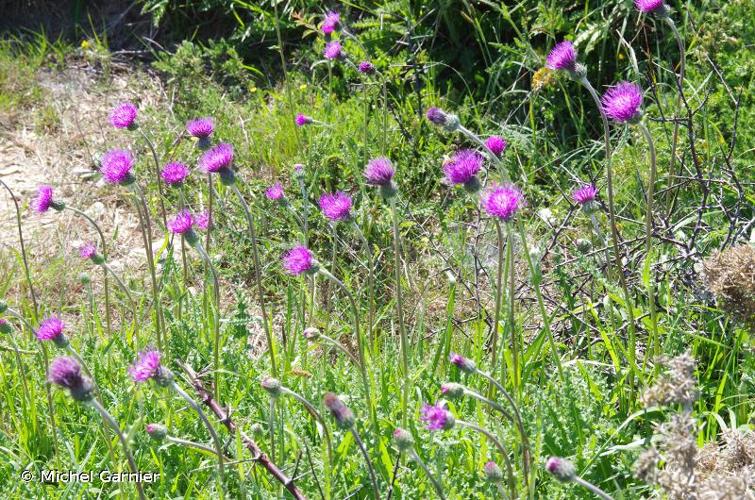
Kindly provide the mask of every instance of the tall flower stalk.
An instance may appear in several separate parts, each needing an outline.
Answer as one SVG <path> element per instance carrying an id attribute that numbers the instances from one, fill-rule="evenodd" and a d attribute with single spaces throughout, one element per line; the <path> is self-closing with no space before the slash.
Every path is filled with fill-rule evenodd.
<path id="1" fill-rule="evenodd" d="M 390 204 L 393 238 L 394 268 L 394 274 L 396 293 L 396 311 L 399 328 L 401 356 L 401 365 L 403 378 L 401 395 L 402 425 L 406 425 L 408 414 L 408 396 L 412 386 L 409 369 L 408 340 L 404 319 L 403 300 L 401 278 L 402 261 L 401 254 L 401 242 L 396 198 L 398 190 L 393 180 L 395 170 L 390 160 L 384 157 L 379 157 L 368 161 L 364 171 L 364 176 L 367 184 L 378 187 L 382 198 Z"/>
<path id="2" fill-rule="evenodd" d="M 603 500 L 613 500 L 612 497 L 593 484 L 577 475 L 575 466 L 569 461 L 559 457 L 550 457 L 545 464 L 546 471 L 553 475 L 557 479 L 562 482 L 573 482 L 587 489 L 598 497 Z"/>
<path id="3" fill-rule="evenodd" d="M 217 450 L 200 443 L 176 437 L 169 434 L 166 427 L 160 424 L 151 423 L 145 426 L 147 434 L 153 439 L 159 442 L 163 442 L 163 441 L 185 447 L 197 449 L 213 456 L 217 456 Z"/>
<path id="4" fill-rule="evenodd" d="M 215 173 L 219 174 L 222 183 L 234 192 L 244 212 L 251 241 L 255 282 L 259 306 L 261 311 L 263 327 L 265 331 L 270 355 L 271 368 L 274 376 L 278 375 L 278 368 L 276 358 L 276 346 L 268 319 L 266 303 L 261 275 L 261 260 L 259 256 L 258 243 L 254 218 L 247 203 L 237 185 L 234 172 L 231 168 L 234 158 L 233 147 L 229 144 L 221 143 L 204 153 L 199 162 L 201 169 L 209 174 Z"/>
<path id="5" fill-rule="evenodd" d="M 20 207 L 14 193 L 6 183 L 0 178 L 0 184 L 5 188 L 14 204 L 16 215 L 16 223 L 19 239 L 19 247 L 24 268 L 25 276 L 30 296 L 34 310 L 35 318 L 36 320 L 39 313 L 37 299 L 31 276 L 31 271 L 29 266 L 24 237 L 22 227 Z"/>

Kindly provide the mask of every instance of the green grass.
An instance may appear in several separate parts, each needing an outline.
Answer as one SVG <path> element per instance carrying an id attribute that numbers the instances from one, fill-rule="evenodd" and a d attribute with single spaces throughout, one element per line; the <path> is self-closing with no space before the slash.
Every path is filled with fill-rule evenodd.
<path id="1" fill-rule="evenodd" d="M 730 225 L 720 206 L 739 211 L 738 228 L 752 217 L 753 181 L 747 147 L 752 141 L 752 74 L 744 43 L 753 26 L 742 18 L 753 6 L 747 1 L 688 11 L 695 24 L 679 22 L 689 46 L 686 91 L 693 107 L 701 107 L 695 118 L 696 145 L 713 198 L 702 214 L 703 229 L 694 231 L 702 187 L 694 180 L 681 185 L 663 238 L 655 240 L 649 260 L 665 265 L 643 281 L 642 241 L 628 266 L 638 327 L 638 367 L 631 368 L 626 361 L 626 306 L 617 280 L 601 267 L 601 254 L 582 256 L 573 241 L 592 238 L 590 218 L 570 207 L 569 194 L 578 181 L 596 177 L 605 200 L 601 130 L 592 100 L 576 83 L 560 77 L 537 93 L 528 84 L 553 38 L 574 24 L 595 37 L 584 45 L 591 77 L 601 84 L 635 76 L 614 32 L 599 30 L 601 11 L 579 5 L 564 19 L 556 5 L 517 6 L 527 14 L 510 21 L 498 10 L 464 10 L 482 55 L 452 78 L 439 52 L 422 49 L 416 57 L 427 66 L 419 94 L 411 84 L 410 55 L 405 50 L 381 51 L 381 37 L 393 37 L 365 18 L 358 27 L 386 77 L 387 111 L 383 106 L 381 86 L 340 63 L 330 79 L 325 65 L 311 66 L 323 43 L 310 37 L 289 58 L 288 80 L 268 81 L 221 43 L 206 49 L 184 43 L 175 54 L 160 53 L 155 64 L 175 97 L 171 113 L 143 105 L 138 122 L 155 137 L 159 152 L 195 166 L 199 153 L 189 140 L 169 149 L 188 118 L 214 115 L 217 127 L 214 138 L 234 144 L 238 180 L 258 222 L 264 288 L 274 325 L 282 383 L 310 400 L 325 415 L 333 435 L 334 465 L 330 470 L 322 432 L 301 404 L 286 396 L 277 401 L 273 428 L 269 428 L 269 397 L 259 383 L 271 371 L 256 299 L 251 248 L 241 208 L 231 191 L 216 185 L 223 205 L 216 216 L 211 253 L 222 280 L 220 403 L 231 408 L 234 421 L 313 499 L 330 471 L 330 498 L 369 498 L 367 469 L 351 434 L 337 429 L 321 399 L 328 390 L 342 396 L 354 413 L 385 497 L 398 459 L 390 434 L 405 419 L 419 454 L 451 498 L 489 498 L 497 494 L 481 473 L 484 462 L 501 458 L 485 438 L 462 428 L 431 434 L 418 419 L 422 404 L 440 399 L 440 383 L 456 380 L 486 395 L 489 387 L 480 377 L 463 375 L 446 360 L 447 352 L 459 352 L 499 374 L 485 350 L 497 262 L 495 227 L 484 218 L 478 227 L 475 198 L 441 184 L 441 162 L 459 146 L 474 146 L 460 135 L 440 131 L 419 116 L 418 100 L 456 112 L 466 127 L 485 136 L 498 132 L 510 142 L 502 163 L 525 192 L 529 204 L 521 216 L 530 247 L 549 252 L 542 264 L 544 293 L 564 377 L 555 368 L 521 245 L 516 245 L 516 331 L 525 339 L 520 390 L 505 378 L 520 408 L 531 445 L 537 498 L 590 498 L 584 489 L 555 481 L 541 467 L 549 455 L 570 457 L 582 476 L 618 498 L 642 498 L 652 490 L 633 478 L 632 465 L 642 444 L 673 409 L 643 412 L 637 397 L 659 377 L 655 358 L 646 355 L 649 325 L 648 278 L 655 281 L 662 355 L 671 356 L 688 351 L 697 359 L 700 395 L 693 412 L 700 422 L 698 445 L 718 438 L 722 425 L 749 424 L 752 418 L 753 363 L 751 331 L 715 307 L 706 293 L 698 262 L 725 243 Z M 44 314 L 63 314 L 72 344 L 91 367 L 100 399 L 127 433 L 140 470 L 161 472 L 161 481 L 144 487 L 149 497 L 219 497 L 216 462 L 210 454 L 151 441 L 143 429 L 148 422 L 164 423 L 173 436 L 209 444 L 209 436 L 194 412 L 168 389 L 131 383 L 127 371 L 137 351 L 155 343 L 147 274 L 126 276 L 139 303 L 136 322 L 124 295 L 111 283 L 116 328 L 106 333 L 100 272 L 61 250 L 51 261 L 32 260 L 32 277 L 41 300 L 38 316 L 30 300 L 17 247 L 0 249 L 0 296 L 34 323 Z M 52 486 L 18 481 L 23 469 L 127 470 L 120 444 L 94 411 L 52 387 L 58 435 L 51 435 L 40 344 L 27 329 L 0 338 L 0 454 L 0 492 L 5 497 L 135 497 L 132 485 L 71 483 Z M 306 280 L 284 274 L 279 256 L 304 236 L 285 210 L 265 199 L 264 188 L 280 179 L 295 212 L 303 215 L 304 203 L 293 175 L 293 164 L 304 163 L 309 194 L 308 242 L 320 261 L 356 294 L 363 325 L 368 312 L 367 271 L 359 235 L 347 224 L 338 224 L 338 243 L 314 204 L 320 194 L 342 188 L 353 195 L 357 219 L 376 255 L 375 325 L 368 363 L 378 430 L 371 428 L 358 370 L 338 351 L 302 338 L 304 327 L 315 327 L 356 351 L 347 296 L 318 276 L 313 301 Z M 166 325 L 165 361 L 183 388 L 194 395 L 178 362 L 204 371 L 208 388 L 213 377 L 212 307 L 203 291 L 211 286 L 193 249 L 185 280 L 179 245 L 160 253 L 161 296 Z M 0 44 L 0 112 L 17 112 L 45 102 L 45 93 L 34 80 L 39 69 L 59 66 L 74 49 L 41 37 Z M 669 186 L 670 124 L 651 120 L 673 109 L 672 39 L 660 24 L 652 31 L 632 27 L 632 42 L 643 78 L 658 71 L 655 96 L 648 93 L 645 109 L 659 154 L 658 193 Z M 647 165 L 647 147 L 635 129 L 613 128 L 618 224 L 625 239 L 643 238 Z M 410 369 L 408 375 L 400 372 L 390 211 L 375 191 L 362 182 L 364 160 L 388 155 L 397 167 Z M 211 416 L 232 458 L 224 482 L 226 497 L 280 498 L 285 491 L 252 461 L 240 442 Z M 470 398 L 449 402 L 456 417 L 492 430 L 509 451 L 521 483 L 521 443 L 515 427 Z M 147 145 L 135 132 L 122 131 L 109 147 L 132 146 L 139 160 L 134 174 L 147 191 L 156 234 L 161 235 L 157 186 Z M 433 489 L 422 469 L 401 457 L 393 498 L 433 498 Z M 198 210 L 207 203 L 205 178 L 194 174 L 183 189 L 190 205 Z M 59 125 L 50 105 L 37 108 L 34 122 L 53 131 Z M 295 128 L 291 108 L 329 124 Z M 685 129 L 680 142 L 686 177 L 695 178 Z M 83 269 L 92 276 L 94 308 L 77 275 Z M 407 415 L 401 415 L 400 387 L 411 381 Z M 725 161 L 737 114 L 737 135 L 729 169 Z M 174 189 L 163 200 L 172 214 L 180 199 Z M 690 256 L 669 240 L 688 241 L 696 238 Z M 547 207 L 557 222 L 550 228 L 537 213 Z M 126 189 L 108 187 L 101 190 L 127 200 Z M 718 81 L 708 55 L 726 79 L 729 90 Z M 260 59 L 275 67 L 278 54 L 273 50 Z M 743 199 L 739 200 L 732 173 L 742 182 Z M 25 379 L 10 340 L 19 346 Z M 348 42 L 347 51 L 361 56 L 357 43 Z M 608 233 L 605 209 L 597 221 Z M 572 217 L 549 247 L 566 215 Z M 503 172 L 491 170 L 490 180 L 502 180 Z M 530 34 L 545 31 L 547 42 Z M 654 66 L 664 53 L 663 70 Z M 370 111 L 365 132 L 365 101 Z M 139 102 L 139 88 L 128 89 Z M 439 18 L 456 14 L 439 9 Z M 741 99 L 738 112 L 730 96 Z M 605 6 L 625 12 L 623 4 Z"/>

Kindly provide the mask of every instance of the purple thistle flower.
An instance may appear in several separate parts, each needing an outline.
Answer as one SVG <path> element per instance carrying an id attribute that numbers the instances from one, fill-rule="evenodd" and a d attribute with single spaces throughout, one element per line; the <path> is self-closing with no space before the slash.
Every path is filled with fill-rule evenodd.
<path id="1" fill-rule="evenodd" d="M 465 185 L 476 180 L 476 174 L 480 171 L 483 161 L 483 157 L 475 151 L 468 149 L 464 149 L 456 152 L 452 159 L 446 163 L 443 167 L 447 182 L 452 185 L 464 184 Z"/>
<path id="2" fill-rule="evenodd" d="M 426 429 L 432 431 L 443 430 L 447 430 L 453 427 L 455 423 L 455 419 L 451 413 L 441 404 L 431 405 L 425 403 L 422 408 L 420 420 L 426 423 Z"/>
<path id="3" fill-rule="evenodd" d="M 97 252 L 96 251 L 97 249 L 95 244 L 91 242 L 84 243 L 79 249 L 79 253 L 82 259 L 91 259 L 95 257 Z"/>
<path id="4" fill-rule="evenodd" d="M 145 382 L 151 379 L 156 379 L 160 377 L 163 369 L 161 365 L 161 355 L 159 351 L 153 350 L 152 350 L 139 353 L 138 358 L 134 364 L 129 369 L 129 373 L 133 381 L 137 383 Z"/>
<path id="5" fill-rule="evenodd" d="M 111 111 L 109 119 L 111 124 L 116 128 L 120 129 L 127 128 L 131 128 L 134 124 L 138 111 L 136 106 L 130 102 L 125 102 L 118 105 Z"/>
<path id="6" fill-rule="evenodd" d="M 324 49 L 323 54 L 326 59 L 333 60 L 339 59 L 342 55 L 342 47 L 341 43 L 337 40 L 332 41 L 327 43 Z"/>
<path id="7" fill-rule="evenodd" d="M 565 482 L 571 482 L 576 476 L 576 470 L 573 464 L 568 460 L 558 457 L 550 457 L 546 462 L 545 469 L 560 481 Z"/>
<path id="8" fill-rule="evenodd" d="M 374 66 L 370 61 L 364 60 L 359 63 L 358 67 L 358 71 L 364 74 L 371 74 L 375 71 L 375 67 Z"/>
<path id="9" fill-rule="evenodd" d="M 54 359 L 49 366 L 48 375 L 48 380 L 53 383 L 69 390 L 72 397 L 78 401 L 86 401 L 91 400 L 93 386 L 90 380 L 83 376 L 81 372 L 81 367 L 75 358 L 65 356 Z"/>
<path id="10" fill-rule="evenodd" d="M 325 217 L 334 222 L 341 221 L 349 219 L 352 206 L 352 198 L 346 193 L 338 191 L 332 194 L 323 194 L 319 200 L 319 205 Z"/>
<path id="11" fill-rule="evenodd" d="M 192 136 L 201 139 L 207 139 L 214 131 L 214 120 L 210 117 L 202 117 L 187 122 L 186 127 L 187 132 Z"/>
<path id="12" fill-rule="evenodd" d="M 233 146 L 227 143 L 221 143 L 207 151 L 200 157 L 199 164 L 200 168 L 206 173 L 217 173 L 225 169 L 230 167 L 234 159 L 234 153 Z"/>
<path id="13" fill-rule="evenodd" d="M 310 117 L 301 113 L 296 114 L 295 122 L 298 127 L 300 127 L 313 123 L 314 119 Z"/>
<path id="14" fill-rule="evenodd" d="M 391 184 L 395 171 L 394 167 L 389 159 L 385 157 L 378 157 L 369 161 L 364 171 L 364 176 L 366 180 L 367 184 L 377 186 L 387 186 Z"/>
<path id="15" fill-rule="evenodd" d="M 501 469 L 494 461 L 489 461 L 484 464 L 483 471 L 487 480 L 493 483 L 501 483 L 504 479 L 503 471 Z"/>
<path id="16" fill-rule="evenodd" d="M 571 41 L 563 41 L 555 45 L 547 57 L 545 66 L 552 70 L 559 70 L 574 71 L 576 68 L 576 63 L 577 53 Z"/>
<path id="17" fill-rule="evenodd" d="M 328 11 L 325 16 L 321 29 L 324 34 L 329 35 L 333 33 L 340 24 L 340 14 L 336 11 Z"/>
<path id="18" fill-rule="evenodd" d="M 31 203 L 32 208 L 38 213 L 44 213 L 48 211 L 50 207 L 52 207 L 54 202 L 53 198 L 54 192 L 52 186 L 46 185 L 40 185 L 37 189 L 37 196 Z"/>
<path id="19" fill-rule="evenodd" d="M 62 335 L 66 325 L 58 316 L 50 316 L 41 322 L 35 333 L 37 338 L 42 341 L 55 340 Z"/>
<path id="20" fill-rule="evenodd" d="M 208 211 L 203 211 L 193 216 L 195 226 L 204 231 L 211 227 L 212 223 L 211 217 Z"/>
<path id="21" fill-rule="evenodd" d="M 167 227 L 172 233 L 182 235 L 191 231 L 194 223 L 191 213 L 185 209 L 177 213 L 176 216 L 167 222 Z"/>
<path id="22" fill-rule="evenodd" d="M 315 260 L 311 251 L 305 246 L 300 245 L 294 247 L 284 254 L 283 259 L 283 263 L 284 267 L 288 273 L 295 276 L 312 271 L 315 265 Z"/>
<path id="23" fill-rule="evenodd" d="M 131 170 L 133 169 L 135 161 L 132 155 L 129 151 L 120 149 L 114 149 L 107 152 L 103 157 L 101 161 L 101 166 L 100 170 L 106 182 L 113 184 L 126 184 L 132 181 Z"/>
<path id="24" fill-rule="evenodd" d="M 435 107 L 429 107 L 426 112 L 426 118 L 431 122 L 437 125 L 445 125 L 447 116 L 445 112 L 439 108 Z"/>
<path id="25" fill-rule="evenodd" d="M 510 221 L 519 209 L 525 205 L 523 194 L 517 187 L 511 184 L 493 186 L 482 198 L 482 205 L 486 212 L 491 216 L 496 217 L 506 222 Z"/>
<path id="26" fill-rule="evenodd" d="M 283 199 L 285 195 L 283 188 L 280 182 L 276 182 L 276 183 L 269 187 L 265 192 L 267 198 L 272 201 L 279 201 Z"/>
<path id="27" fill-rule="evenodd" d="M 170 162 L 164 166 L 161 172 L 161 177 L 166 184 L 173 186 L 180 185 L 188 176 L 190 172 L 187 166 L 179 162 Z"/>
<path id="28" fill-rule="evenodd" d="M 168 432 L 167 428 L 163 425 L 156 423 L 150 423 L 145 426 L 146 433 L 153 439 L 160 441 L 164 440 L 167 436 Z"/>
<path id="29" fill-rule="evenodd" d="M 572 192 L 572 199 L 581 206 L 594 201 L 597 195 L 598 191 L 595 185 L 589 184 L 581 187 Z"/>
<path id="30" fill-rule="evenodd" d="M 505 150 L 507 146 L 507 141 L 501 137 L 496 135 L 493 135 L 485 140 L 485 145 L 491 152 L 497 156 L 501 156 L 501 155 Z"/>
<path id="31" fill-rule="evenodd" d="M 642 89 L 636 84 L 628 82 L 622 82 L 608 89 L 604 94 L 601 99 L 604 112 L 610 118 L 619 123 L 635 122 L 641 117 L 642 113 L 641 106 L 643 102 L 643 96 Z"/>
<path id="32" fill-rule="evenodd" d="M 634 0 L 634 4 L 639 11 L 645 14 L 654 13 L 660 13 L 665 10 L 664 0 Z"/>

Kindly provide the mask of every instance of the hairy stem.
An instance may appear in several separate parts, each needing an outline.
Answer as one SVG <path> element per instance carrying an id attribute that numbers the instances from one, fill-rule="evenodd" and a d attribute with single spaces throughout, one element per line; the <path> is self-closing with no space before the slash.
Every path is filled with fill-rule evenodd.
<path id="1" fill-rule="evenodd" d="M 641 122 L 638 125 L 648 144 L 650 163 L 650 171 L 647 190 L 646 201 L 646 221 L 645 229 L 646 233 L 645 243 L 646 259 L 648 259 L 648 266 L 650 266 L 651 250 L 653 231 L 653 217 L 654 189 L 657 173 L 657 166 L 655 145 L 652 136 L 645 123 Z M 653 346 L 652 351 L 653 356 L 660 356 L 660 350 L 655 299 L 655 281 L 651 274 L 648 283 L 648 289 L 652 336 L 651 346 Z"/>
<path id="2" fill-rule="evenodd" d="M 411 448 L 409 451 L 409 455 L 413 461 L 415 461 L 423 470 L 430 481 L 438 496 L 439 500 L 445 500 L 444 492 L 442 487 L 438 480 L 433 475 L 428 467 L 418 454 L 417 454 L 415 449 Z"/>
<path id="3" fill-rule="evenodd" d="M 396 292 L 396 308 L 398 319 L 400 338 L 401 358 L 403 378 L 401 398 L 402 418 L 402 425 L 406 425 L 407 418 L 408 396 L 411 389 L 411 379 L 409 371 L 408 346 L 408 342 L 406 328 L 404 320 L 403 301 L 401 281 L 401 247 L 399 225 L 397 209 L 396 196 L 392 196 L 390 202 L 391 206 L 393 235 L 394 257 L 394 272 Z"/>

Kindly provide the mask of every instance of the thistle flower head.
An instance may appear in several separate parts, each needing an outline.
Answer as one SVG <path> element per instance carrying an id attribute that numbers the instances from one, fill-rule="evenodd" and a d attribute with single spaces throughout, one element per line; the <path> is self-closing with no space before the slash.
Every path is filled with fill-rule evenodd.
<path id="1" fill-rule="evenodd" d="M 358 67 L 358 71 L 364 74 L 370 74 L 374 73 L 375 69 L 374 65 L 369 61 L 365 60 L 359 63 Z"/>
<path id="2" fill-rule="evenodd" d="M 113 127 L 120 129 L 133 127 L 138 111 L 136 106 L 130 102 L 125 102 L 116 106 L 110 113 L 109 120 Z"/>
<path id="3" fill-rule="evenodd" d="M 573 191 L 572 197 L 573 201 L 583 207 L 593 202 L 596 198 L 598 191 L 594 184 L 588 184 L 580 187 Z"/>
<path id="4" fill-rule="evenodd" d="M 129 369 L 129 373 L 133 381 L 137 383 L 145 382 L 151 379 L 155 380 L 159 385 L 168 385 L 172 380 L 172 375 L 168 369 L 162 366 L 161 361 L 161 355 L 159 351 L 155 350 L 149 350 L 140 353 L 135 363 Z"/>
<path id="5" fill-rule="evenodd" d="M 203 211 L 193 216 L 194 221 L 194 225 L 201 230 L 206 231 L 212 226 L 212 222 L 210 214 L 208 211 Z"/>
<path id="6" fill-rule="evenodd" d="M 7 303 L 4 300 L 0 299 L 0 314 L 1 314 L 7 311 L 8 307 Z"/>
<path id="7" fill-rule="evenodd" d="M 608 89 L 603 95 L 601 100 L 604 113 L 613 120 L 619 123 L 635 123 L 641 118 L 642 114 L 643 93 L 641 88 L 636 84 L 629 82 L 622 82 Z"/>
<path id="8" fill-rule="evenodd" d="M 186 131 L 192 136 L 199 139 L 207 139 L 214 131 L 214 120 L 210 117 L 203 117 L 188 121 L 186 124 Z"/>
<path id="9" fill-rule="evenodd" d="M 276 183 L 269 187 L 265 192 L 267 198 L 272 201 L 279 201 L 283 199 L 285 195 L 283 188 L 280 182 L 276 182 Z"/>
<path id="10" fill-rule="evenodd" d="M 393 441 L 395 445 L 401 452 L 406 451 L 410 449 L 414 446 L 414 440 L 412 434 L 408 431 L 402 428 L 396 428 L 392 435 Z"/>
<path id="11" fill-rule="evenodd" d="M 182 184 L 183 182 L 188 176 L 190 172 L 187 166 L 179 162 L 168 162 L 163 168 L 161 172 L 161 177 L 165 183 L 172 186 L 176 186 Z"/>
<path id="12" fill-rule="evenodd" d="M 390 160 L 385 157 L 378 157 L 369 161 L 364 171 L 364 176 L 368 184 L 376 186 L 383 186 L 391 183 L 395 172 L 395 170 Z"/>
<path id="13" fill-rule="evenodd" d="M 501 483 L 504 479 L 503 471 L 501 469 L 494 461 L 489 461 L 484 464 L 483 471 L 487 480 L 492 483 Z"/>
<path id="14" fill-rule="evenodd" d="M 93 259 L 97 254 L 97 249 L 96 245 L 92 242 L 87 242 L 82 245 L 79 249 L 79 254 L 82 259 Z"/>
<path id="15" fill-rule="evenodd" d="M 355 418 L 353 413 L 341 400 L 337 395 L 331 392 L 327 392 L 323 398 L 324 404 L 330 411 L 338 426 L 342 429 L 349 429 L 353 427 L 355 423 Z"/>
<path id="16" fill-rule="evenodd" d="M 155 423 L 150 423 L 145 426 L 145 429 L 149 437 L 157 441 L 162 441 L 167 437 L 168 433 L 167 427 L 161 424 Z"/>
<path id="17" fill-rule="evenodd" d="M 281 382 L 277 379 L 272 377 L 264 377 L 260 384 L 262 388 L 268 392 L 271 396 L 276 397 L 280 396 L 282 386 Z"/>
<path id="18" fill-rule="evenodd" d="M 474 373 L 477 369 L 476 365 L 474 361 L 461 355 L 457 353 L 452 353 L 449 357 L 450 362 L 459 368 L 463 372 L 468 374 L 470 373 Z"/>
<path id="19" fill-rule="evenodd" d="M 451 399 L 455 399 L 463 397 L 464 393 L 464 388 L 461 384 L 450 382 L 445 383 L 441 384 L 441 394 L 445 397 Z"/>
<path id="20" fill-rule="evenodd" d="M 217 173 L 230 167 L 234 159 L 234 151 L 233 146 L 227 143 L 221 143 L 206 151 L 200 158 L 199 163 L 200 169 L 207 173 Z"/>
<path id="21" fill-rule="evenodd" d="M 441 404 L 432 405 L 424 404 L 422 408 L 420 420 L 426 423 L 427 430 L 434 431 L 451 429 L 455 424 L 455 419 L 451 413 Z"/>
<path id="22" fill-rule="evenodd" d="M 90 380 L 82 375 L 79 363 L 73 357 L 58 357 L 51 362 L 48 372 L 48 381 L 69 390 L 72 397 L 76 400 L 81 402 L 91 400 L 93 396 L 92 392 L 93 386 Z"/>
<path id="23" fill-rule="evenodd" d="M 343 54 L 342 44 L 337 40 L 332 41 L 327 43 L 324 49 L 323 54 L 326 59 L 331 60 L 335 60 L 341 58 Z"/>
<path id="24" fill-rule="evenodd" d="M 41 214 L 47 212 L 51 207 L 57 210 L 59 210 L 63 207 L 54 201 L 54 191 L 51 185 L 40 185 L 37 189 L 37 196 L 32 200 L 31 205 L 34 211 Z"/>
<path id="25" fill-rule="evenodd" d="M 41 322 L 35 333 L 37 338 L 42 341 L 49 341 L 51 340 L 57 343 L 65 337 L 63 333 L 66 327 L 65 323 L 57 316 L 49 316 Z"/>
<path id="26" fill-rule="evenodd" d="M 6 319 L 2 318 L 0 318 L 0 333 L 4 334 L 8 334 L 12 331 L 11 326 Z"/>
<path id="27" fill-rule="evenodd" d="M 321 333 L 319 329 L 315 327 L 308 327 L 303 331 L 303 335 L 307 340 L 312 341 L 318 340 L 321 334 Z"/>
<path id="28" fill-rule="evenodd" d="M 634 4 L 637 9 L 641 12 L 645 14 L 662 14 L 667 8 L 663 0 L 634 0 Z"/>
<path id="29" fill-rule="evenodd" d="M 299 245 L 294 247 L 284 254 L 283 259 L 283 263 L 284 267 L 289 274 L 296 276 L 303 273 L 314 272 L 316 269 L 316 262 L 313 253 L 305 246 Z"/>
<path id="30" fill-rule="evenodd" d="M 131 172 L 135 163 L 134 157 L 129 151 L 120 149 L 114 149 L 109 151 L 102 157 L 100 170 L 106 182 L 113 184 L 128 184 L 134 181 Z"/>
<path id="31" fill-rule="evenodd" d="M 444 127 L 447 131 L 452 132 L 456 130 L 460 125 L 459 118 L 455 115 L 447 113 L 436 107 L 429 107 L 426 112 L 426 118 L 431 122 L 437 125 Z"/>
<path id="32" fill-rule="evenodd" d="M 323 194 L 319 200 L 319 205 L 324 216 L 334 222 L 347 220 L 351 217 L 352 202 L 352 198 L 344 192 L 339 191 L 331 194 Z"/>
<path id="33" fill-rule="evenodd" d="M 514 216 L 525 204 L 524 198 L 522 193 L 514 184 L 495 185 L 485 193 L 482 198 L 482 205 L 485 210 L 490 216 L 498 218 L 506 222 L 510 221 Z"/>
<path id="34" fill-rule="evenodd" d="M 329 35 L 333 33 L 336 30 L 340 23 L 340 14 L 336 11 L 328 11 L 325 15 L 321 29 L 324 34 Z"/>
<path id="35" fill-rule="evenodd" d="M 313 123 L 314 120 L 311 117 L 301 113 L 298 113 L 295 118 L 295 122 L 298 127 L 300 127 Z"/>
<path id="36" fill-rule="evenodd" d="M 194 223 L 191 213 L 186 209 L 179 212 L 171 219 L 167 222 L 168 229 L 174 234 L 183 235 L 191 231 Z"/>
<path id="37" fill-rule="evenodd" d="M 472 184 L 479 186 L 476 176 L 482 167 L 483 161 L 483 157 L 475 151 L 468 149 L 462 149 L 455 153 L 451 160 L 447 161 L 443 167 L 447 182 L 451 185 L 463 185 L 472 187 Z"/>
<path id="38" fill-rule="evenodd" d="M 547 57 L 545 66 L 552 70 L 561 70 L 574 71 L 576 66 L 577 52 L 572 43 L 572 42 L 565 40 L 555 45 Z"/>
<path id="39" fill-rule="evenodd" d="M 573 481 L 576 476 L 576 470 L 573 464 L 569 461 L 563 458 L 557 457 L 550 457 L 546 462 L 545 469 L 560 481 L 565 482 Z"/>
<path id="40" fill-rule="evenodd" d="M 507 146 L 507 141 L 501 137 L 496 135 L 492 135 L 485 140 L 485 145 L 491 152 L 497 156 L 501 156 L 505 150 Z"/>

